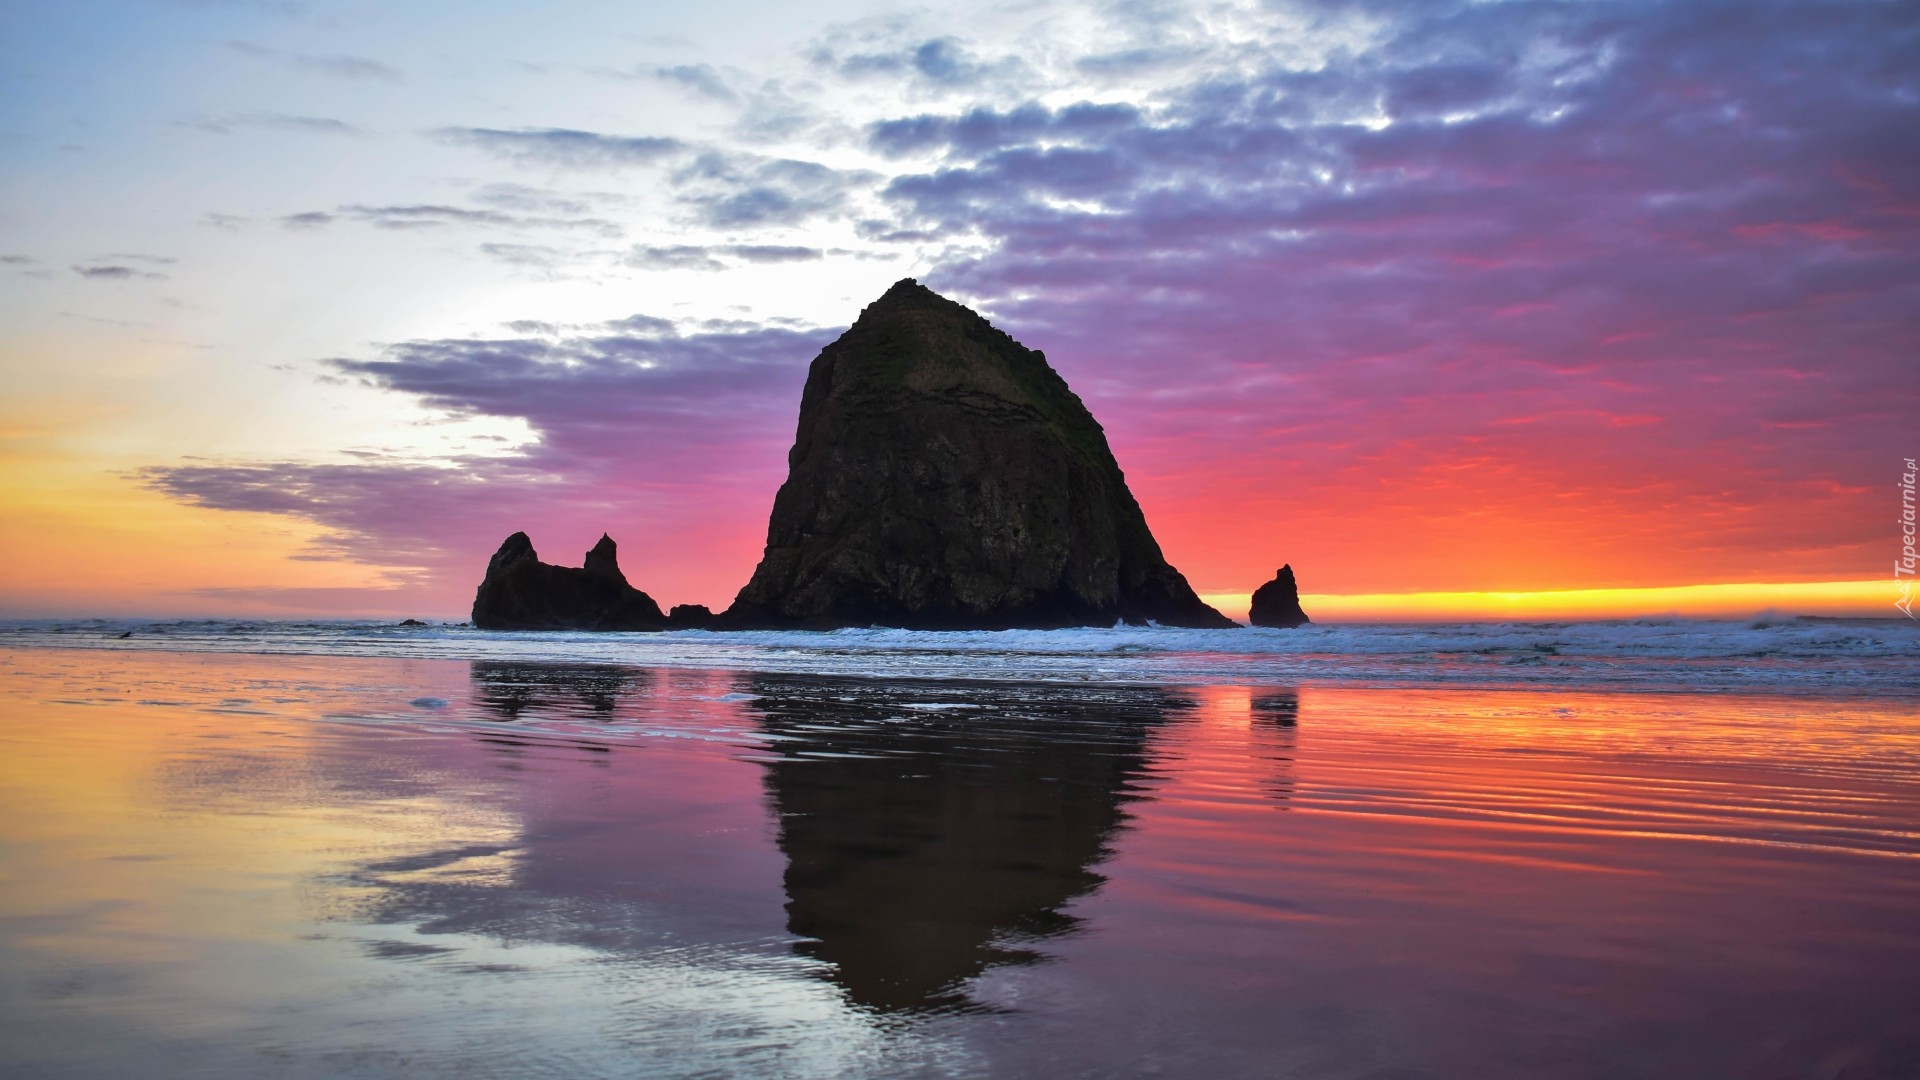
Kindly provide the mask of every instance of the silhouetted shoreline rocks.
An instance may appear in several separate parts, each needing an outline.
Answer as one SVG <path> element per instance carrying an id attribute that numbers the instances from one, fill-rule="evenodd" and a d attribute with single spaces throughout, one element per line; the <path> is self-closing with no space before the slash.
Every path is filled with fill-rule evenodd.
<path id="1" fill-rule="evenodd" d="M 653 598 L 630 585 L 617 565 L 615 542 L 605 534 L 587 554 L 581 569 L 541 563 L 526 533 L 517 531 L 506 539 L 490 561 L 473 606 L 472 621 L 476 628 L 491 630 L 561 630 L 656 631 L 666 628 L 667 618 Z"/>
<path id="2" fill-rule="evenodd" d="M 1252 594 L 1249 619 L 1253 626 L 1280 628 L 1294 628 L 1309 624 L 1310 620 L 1301 607 L 1294 573 L 1289 563 L 1277 571 L 1274 579 L 1263 585 Z"/>
<path id="3" fill-rule="evenodd" d="M 1041 629 L 1124 624 L 1223 629 L 1239 626 L 1205 603 L 1162 554 L 1096 420 L 1039 351 L 1028 349 L 967 308 L 905 278 L 894 285 L 813 361 L 804 390 L 787 478 L 774 499 L 763 558 L 728 610 L 716 615 L 701 605 L 679 605 L 665 615 L 651 597 L 629 585 L 616 564 L 614 542 L 604 535 L 579 569 L 540 563 L 525 533 L 510 536 L 490 562 L 472 608 L 475 627 L 494 630 L 829 629 L 876 626 L 937 630 Z M 1296 623 L 1305 622 L 1284 572 Z"/>

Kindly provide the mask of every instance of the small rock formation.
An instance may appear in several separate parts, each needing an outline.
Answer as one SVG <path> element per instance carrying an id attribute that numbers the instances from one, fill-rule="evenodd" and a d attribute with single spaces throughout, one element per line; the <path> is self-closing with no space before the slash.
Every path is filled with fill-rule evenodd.
<path id="1" fill-rule="evenodd" d="M 711 627 L 716 618 L 713 612 L 705 605 L 683 604 L 672 607 L 667 616 L 667 629 L 703 629 Z"/>
<path id="2" fill-rule="evenodd" d="M 1301 608 L 1294 574 L 1289 564 L 1279 569 L 1274 579 L 1258 588 L 1251 596 L 1250 621 L 1254 626 L 1284 628 L 1293 628 L 1309 624 L 1310 620 Z"/>
<path id="3" fill-rule="evenodd" d="M 1123 622 L 1223 628 L 1237 625 L 1206 605 L 1162 555 L 1095 419 L 1038 351 L 1028 350 L 975 313 L 907 279 L 895 284 L 813 362 L 804 391 L 789 476 L 774 500 L 763 559 L 720 622 L 728 627 L 815 628 L 878 625 L 923 629 L 1045 628 Z"/>
<path id="4" fill-rule="evenodd" d="M 429 624 L 419 619 L 407 618 L 402 621 L 397 625 L 401 627 L 424 627 Z"/>
<path id="5" fill-rule="evenodd" d="M 615 542 L 605 534 L 587 555 L 582 569 L 541 563 L 526 533 L 518 531 L 506 539 L 490 561 L 473 606 L 472 621 L 476 628 L 494 630 L 578 630 L 629 631 L 662 629 L 667 621 L 656 601 L 629 584 L 617 565 Z"/>

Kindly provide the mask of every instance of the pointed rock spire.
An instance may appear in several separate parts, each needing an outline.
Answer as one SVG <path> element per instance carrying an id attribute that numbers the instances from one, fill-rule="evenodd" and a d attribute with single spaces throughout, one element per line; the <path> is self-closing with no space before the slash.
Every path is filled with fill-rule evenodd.
<path id="1" fill-rule="evenodd" d="M 1097 423 L 1040 352 L 1027 349 L 969 309 L 905 278 L 867 307 L 852 327 L 814 360 L 803 394 L 788 478 L 775 498 L 763 560 L 722 621 L 730 626 L 811 627 L 882 625 L 916 628 L 984 629 L 1155 622 L 1179 626 L 1226 627 L 1236 625 L 1202 602 L 1156 544 Z"/>
<path id="2" fill-rule="evenodd" d="M 1261 586 L 1252 594 L 1249 621 L 1256 626 L 1283 628 L 1293 628 L 1309 624 L 1310 620 L 1301 607 L 1294 573 L 1288 563 L 1278 570 L 1273 580 Z"/>
<path id="3" fill-rule="evenodd" d="M 583 569 L 590 573 L 614 579 L 624 585 L 626 580 L 617 563 L 617 544 L 604 532 L 602 537 L 586 555 L 583 564 Z"/>

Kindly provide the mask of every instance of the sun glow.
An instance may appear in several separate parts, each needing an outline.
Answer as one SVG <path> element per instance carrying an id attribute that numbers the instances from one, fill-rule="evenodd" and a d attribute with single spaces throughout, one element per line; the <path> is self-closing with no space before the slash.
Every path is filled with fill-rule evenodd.
<path id="1" fill-rule="evenodd" d="M 1361 594 L 1303 594 L 1302 606 L 1318 622 L 1406 622 L 1625 618 L 1671 616 L 1697 618 L 1745 618 L 1765 614 L 1857 617 L 1898 616 L 1892 605 L 1893 587 L 1883 580 L 1786 583 L 1750 583 L 1518 592 L 1429 592 Z M 1248 594 L 1203 594 L 1205 600 L 1231 617 L 1246 618 Z"/>

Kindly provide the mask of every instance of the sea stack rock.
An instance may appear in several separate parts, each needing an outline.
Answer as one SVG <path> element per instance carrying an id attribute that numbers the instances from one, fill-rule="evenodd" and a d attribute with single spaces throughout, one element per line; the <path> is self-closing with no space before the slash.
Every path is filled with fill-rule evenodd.
<path id="1" fill-rule="evenodd" d="M 1253 626 L 1283 628 L 1293 628 L 1308 624 L 1310 620 L 1300 606 L 1295 576 L 1289 564 L 1279 569 L 1274 579 L 1258 588 L 1252 595 L 1249 617 Z"/>
<path id="2" fill-rule="evenodd" d="M 509 536 L 490 561 L 473 606 L 472 621 L 476 628 L 494 630 L 660 630 L 667 622 L 658 604 L 647 594 L 631 587 L 618 567 L 615 542 L 605 534 L 587 555 L 582 569 L 542 563 L 524 531 Z"/>
<path id="3" fill-rule="evenodd" d="M 877 625 L 923 629 L 1045 628 L 1123 623 L 1222 628 L 1237 625 L 1203 603 L 1161 553 L 1095 419 L 1038 351 L 1028 350 L 972 311 L 908 279 L 894 285 L 813 362 L 803 394 L 789 475 L 774 500 L 764 558 L 721 622 L 728 627 L 821 628 Z"/>
<path id="4" fill-rule="evenodd" d="M 706 605 L 688 604 L 674 605 L 667 614 L 667 629 L 707 629 L 713 626 L 716 617 Z"/>

